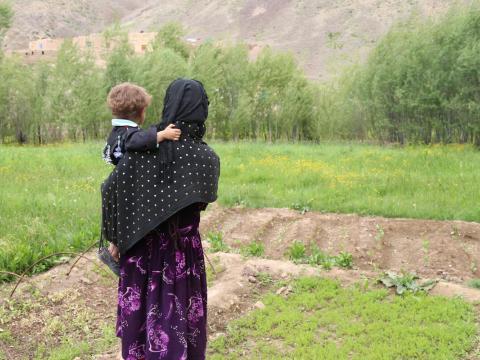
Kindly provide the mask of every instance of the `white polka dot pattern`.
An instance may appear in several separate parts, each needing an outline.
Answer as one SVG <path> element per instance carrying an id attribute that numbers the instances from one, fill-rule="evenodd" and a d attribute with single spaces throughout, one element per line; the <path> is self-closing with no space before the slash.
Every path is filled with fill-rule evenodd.
<path id="1" fill-rule="evenodd" d="M 184 138 L 175 145 L 175 161 L 171 164 L 172 168 L 166 171 L 165 164 L 160 163 L 160 157 L 157 150 L 144 153 L 127 153 L 115 169 L 102 185 L 102 223 L 104 234 L 107 240 L 116 244 L 122 254 L 148 233 L 179 210 L 195 202 L 211 203 L 217 199 L 218 182 L 220 171 L 220 160 L 216 153 L 203 141 L 189 138 Z"/>

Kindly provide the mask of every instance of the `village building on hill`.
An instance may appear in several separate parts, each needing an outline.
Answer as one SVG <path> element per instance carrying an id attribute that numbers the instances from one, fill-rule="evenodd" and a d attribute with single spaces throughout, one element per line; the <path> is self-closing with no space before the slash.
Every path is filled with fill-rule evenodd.
<path id="1" fill-rule="evenodd" d="M 72 38 L 73 43 L 81 49 L 91 49 L 95 53 L 101 53 L 106 44 L 104 35 L 99 33 L 94 33 L 88 35 L 78 36 Z M 136 54 L 137 53 L 144 53 L 155 37 L 157 33 L 153 32 L 141 32 L 139 33 L 129 33 L 128 36 L 129 42 L 132 46 Z M 30 41 L 29 46 L 29 52 L 54 51 L 58 51 L 65 39 L 61 38 L 55 39 L 49 38 L 46 38 L 37 40 Z"/>
<path id="2" fill-rule="evenodd" d="M 7 51 L 10 54 L 17 54 L 23 57 L 25 63 L 33 63 L 42 60 L 54 60 L 66 38 L 44 38 L 30 41 L 27 49 Z M 104 56 L 105 52 L 112 44 L 107 42 L 104 34 L 100 33 L 93 33 L 88 35 L 83 35 L 70 38 L 75 45 L 81 50 L 88 50 L 92 52 L 96 59 L 97 65 L 104 65 Z M 151 49 L 152 44 L 157 34 L 156 32 L 145 32 L 136 32 L 128 33 L 128 40 L 133 49 L 136 54 L 142 54 Z M 248 44 L 249 56 L 251 60 L 255 60 L 263 47 L 257 44 Z M 201 42 L 200 38 L 189 37 L 183 40 L 192 47 L 197 47 Z M 222 46 L 221 40 L 217 45 Z"/>
<path id="3" fill-rule="evenodd" d="M 61 38 L 44 38 L 30 41 L 27 49 L 10 51 L 9 54 L 18 54 L 24 57 L 27 63 L 31 63 L 43 59 L 54 59 L 58 53 L 63 43 L 67 39 Z M 91 50 L 98 62 L 102 62 L 102 55 L 105 50 L 109 48 L 109 43 L 105 41 L 105 36 L 100 33 L 91 33 L 93 34 L 79 36 L 71 38 L 72 42 L 81 50 Z M 157 34 L 156 32 L 133 32 L 128 34 L 129 42 L 136 54 L 144 54 L 150 47 Z M 191 44 L 195 44 L 200 39 L 193 39 L 196 41 L 187 41 Z"/>

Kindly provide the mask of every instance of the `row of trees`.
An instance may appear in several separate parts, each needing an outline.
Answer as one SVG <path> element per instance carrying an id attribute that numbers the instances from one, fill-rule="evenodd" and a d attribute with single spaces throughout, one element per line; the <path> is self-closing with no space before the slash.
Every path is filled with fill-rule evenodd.
<path id="1" fill-rule="evenodd" d="M 419 17 L 413 17 L 406 22 L 395 26 L 378 45 L 371 55 L 366 65 L 358 69 L 351 85 L 350 98 L 358 120 L 366 128 L 367 136 L 390 142 L 422 142 L 426 144 L 441 142 L 446 143 L 456 142 L 480 144 L 480 8 L 477 1 L 471 7 L 455 7 L 443 17 L 429 20 Z"/>
<path id="2" fill-rule="evenodd" d="M 211 108 L 208 124 L 208 137 L 216 139 L 306 140 L 341 139 L 375 140 L 384 142 L 463 143 L 480 143 L 480 6 L 466 8 L 456 8 L 440 19 L 432 20 L 416 17 L 394 27 L 378 45 L 365 64 L 347 69 L 339 78 L 321 84 L 308 81 L 290 53 L 276 53 L 266 47 L 255 61 L 249 61 L 247 45 L 241 44 L 220 46 L 207 42 L 193 49 L 182 40 L 184 33 L 180 25 L 170 24 L 161 29 L 153 44 L 152 49 L 142 56 L 135 54 L 128 42 L 127 34 L 116 25 L 105 32 L 105 66 L 98 66 L 92 53 L 81 51 L 68 41 L 64 43 L 54 63 L 43 63 L 27 66 L 18 58 L 1 56 L 0 64 L 0 141 L 42 143 L 66 139 L 82 140 L 103 138 L 109 129 L 110 116 L 105 101 L 108 91 L 119 82 L 130 81 L 144 86 L 153 96 L 153 102 L 147 113 L 148 123 L 156 123 L 161 117 L 164 92 L 169 83 L 177 77 L 193 77 L 203 82 L 209 95 Z M 0 35 L 9 24 L 11 12 L 0 9 Z"/>
<path id="3" fill-rule="evenodd" d="M 21 58 L 3 57 L 0 63 L 0 139 L 4 142 L 27 142 L 42 143 L 64 139 L 81 140 L 103 138 L 108 130 L 110 117 L 105 100 L 110 88 L 120 82 L 129 81 L 142 85 L 154 96 L 147 114 L 148 123 L 154 123 L 160 120 L 165 90 L 171 81 L 179 77 L 192 77 L 203 82 L 209 95 L 211 106 L 208 124 L 208 137 L 219 139 L 312 140 L 318 138 L 314 124 L 317 119 L 314 86 L 308 82 L 290 54 L 276 54 L 267 48 L 255 62 L 249 62 L 247 45 L 234 45 L 218 46 L 212 43 L 206 43 L 194 49 L 182 42 L 183 30 L 179 25 L 169 24 L 161 30 L 154 42 L 152 50 L 141 56 L 134 53 L 128 42 L 127 34 L 118 28 L 109 29 L 105 34 L 105 48 L 112 49 L 105 56 L 106 66 L 97 66 L 93 54 L 81 51 L 71 42 L 67 41 L 62 45 L 55 63 L 22 64 Z"/>

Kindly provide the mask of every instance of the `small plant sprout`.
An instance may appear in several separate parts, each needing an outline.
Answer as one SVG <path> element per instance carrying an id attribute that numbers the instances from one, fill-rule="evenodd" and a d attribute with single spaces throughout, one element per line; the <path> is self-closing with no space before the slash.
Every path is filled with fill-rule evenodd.
<path id="1" fill-rule="evenodd" d="M 290 247 L 288 251 L 290 259 L 295 262 L 300 262 L 304 259 L 306 251 L 306 247 L 303 243 L 298 241 L 294 241 Z"/>
<path id="2" fill-rule="evenodd" d="M 242 255 L 247 256 L 260 257 L 264 255 L 264 244 L 259 241 L 254 241 L 246 245 L 242 246 L 240 251 Z"/>
<path id="3" fill-rule="evenodd" d="M 330 256 L 319 249 L 318 245 L 314 245 L 311 250 L 311 253 L 306 262 L 310 264 L 311 265 L 317 265 L 321 266 L 326 270 L 330 270 L 333 266 L 335 263 L 334 258 Z"/>
<path id="4" fill-rule="evenodd" d="M 479 289 L 480 291 L 480 279 L 476 278 L 477 279 L 472 279 L 468 282 L 468 286 L 472 288 Z"/>
<path id="5" fill-rule="evenodd" d="M 420 278 L 415 274 L 407 272 L 403 272 L 399 274 L 389 271 L 383 274 L 377 281 L 389 288 L 394 287 L 398 295 L 402 295 L 407 292 L 417 293 L 418 292 L 427 292 L 433 288 L 439 280 L 426 280 L 420 283 L 417 280 Z"/>
<path id="6" fill-rule="evenodd" d="M 341 252 L 337 257 L 336 255 L 335 261 L 336 265 L 340 267 L 345 268 L 351 269 L 353 266 L 353 255 L 347 252 Z"/>
<path id="7" fill-rule="evenodd" d="M 312 265 L 321 265 L 324 261 L 324 260 L 327 256 L 324 252 L 323 253 L 316 243 L 312 248 L 311 250 L 311 254 L 308 259 L 308 263 Z"/>
<path id="8" fill-rule="evenodd" d="M 246 205 L 246 201 L 242 198 L 239 196 L 238 195 L 234 201 L 234 205 L 240 207 L 245 207 Z"/>
<path id="9" fill-rule="evenodd" d="M 453 224 L 452 230 L 450 234 L 453 237 L 457 239 L 460 237 L 460 232 L 458 226 L 454 225 Z"/>
<path id="10" fill-rule="evenodd" d="M 259 272 L 255 277 L 260 284 L 266 286 L 264 285 L 269 285 L 274 283 L 274 281 L 272 277 L 269 273 L 265 272 Z"/>
<path id="11" fill-rule="evenodd" d="M 472 261 L 470 265 L 470 269 L 473 274 L 475 274 L 477 272 L 478 268 L 477 263 L 476 261 Z"/>
<path id="12" fill-rule="evenodd" d="M 311 206 L 310 205 L 313 201 L 315 199 L 311 199 L 304 203 L 293 203 L 291 206 L 291 208 L 298 211 L 303 215 L 311 210 Z"/>
<path id="13" fill-rule="evenodd" d="M 383 227 L 379 224 L 376 224 L 376 231 L 375 239 L 378 243 L 382 243 L 384 238 L 385 234 Z"/>
<path id="14" fill-rule="evenodd" d="M 430 248 L 430 244 L 429 240 L 423 240 L 422 243 L 423 260 L 425 268 L 426 267 L 429 266 L 430 262 L 429 253 Z"/>
<path id="15" fill-rule="evenodd" d="M 310 247 L 309 255 L 307 255 L 307 249 L 303 244 L 299 245 L 294 243 L 290 249 L 290 258 L 298 263 L 304 263 L 309 264 L 315 266 L 321 266 L 324 270 L 330 270 L 334 266 L 338 266 L 344 268 L 353 268 L 353 259 L 352 255 L 346 252 L 342 252 L 336 256 L 332 256 L 324 252 L 315 244 Z M 292 256 L 293 252 L 295 254 Z"/>
<path id="16" fill-rule="evenodd" d="M 224 243 L 223 238 L 223 234 L 220 232 L 209 232 L 207 235 L 207 241 L 209 242 L 210 246 L 210 252 L 214 253 L 217 252 L 229 252 L 229 248 L 227 244 Z"/>

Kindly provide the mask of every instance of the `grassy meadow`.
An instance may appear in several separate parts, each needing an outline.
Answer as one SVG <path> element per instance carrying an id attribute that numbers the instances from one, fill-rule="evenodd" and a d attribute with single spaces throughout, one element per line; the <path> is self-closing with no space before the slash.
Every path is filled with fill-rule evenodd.
<path id="1" fill-rule="evenodd" d="M 213 147 L 221 157 L 221 182 L 219 192 L 219 203 L 225 206 L 242 205 L 248 207 L 288 207 L 296 209 L 383 216 L 434 219 L 456 219 L 479 222 L 480 176 L 480 153 L 471 147 L 461 145 L 396 148 L 353 144 L 273 144 L 241 143 L 213 143 Z M 66 144 L 37 147 L 0 146 L 0 270 L 21 272 L 42 256 L 61 251 L 74 251 L 84 249 L 98 239 L 100 216 L 100 184 L 110 171 L 110 167 L 102 162 L 100 154 L 103 143 L 96 142 L 83 144 Z M 33 268 L 39 273 L 62 259 L 50 259 Z"/>
<path id="2" fill-rule="evenodd" d="M 229 359 L 349 359 L 353 360 L 384 359 L 419 359 L 426 360 L 449 359 L 459 359 L 469 351 L 476 332 L 475 317 L 473 306 L 464 302 L 460 299 L 449 300 L 440 297 L 420 296 L 390 297 L 386 289 L 367 291 L 360 286 L 349 288 L 342 288 L 336 281 L 308 277 L 295 280 L 292 287 L 294 292 L 286 298 L 280 295 L 270 294 L 263 299 L 264 308 L 255 310 L 229 324 L 227 333 L 219 337 L 209 344 L 210 360 Z"/>

